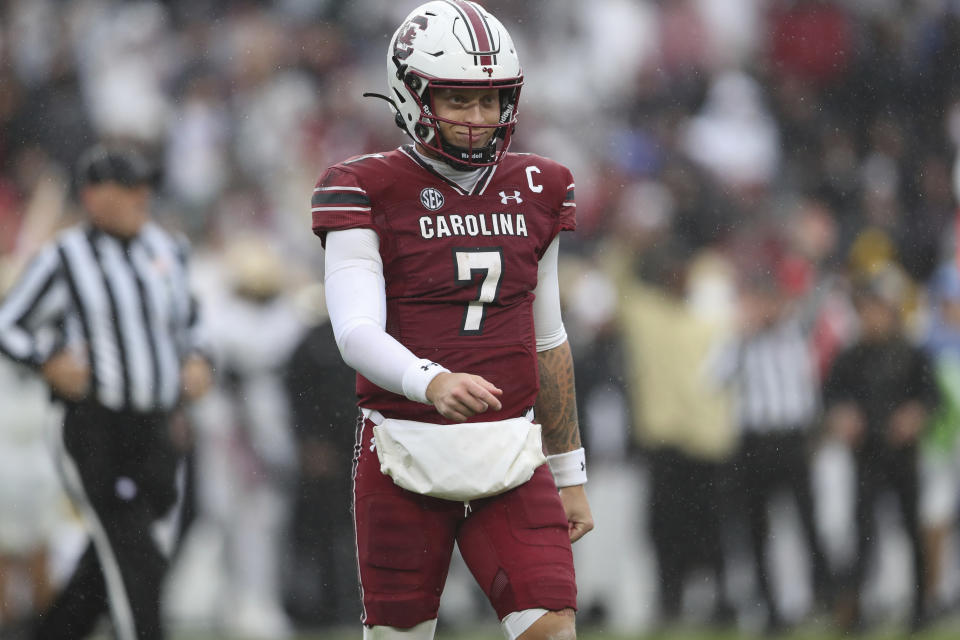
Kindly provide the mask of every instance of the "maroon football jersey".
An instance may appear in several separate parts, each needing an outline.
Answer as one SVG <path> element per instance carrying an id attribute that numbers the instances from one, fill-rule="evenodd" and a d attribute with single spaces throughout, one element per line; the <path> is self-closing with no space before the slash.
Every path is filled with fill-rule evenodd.
<path id="1" fill-rule="evenodd" d="M 508 153 L 499 165 L 488 167 L 471 193 L 435 172 L 407 146 L 387 153 L 359 156 L 329 168 L 317 182 L 312 201 L 313 230 L 324 241 L 326 232 L 354 228 L 371 228 L 378 233 L 384 270 L 387 305 L 386 331 L 418 356 L 441 364 L 452 371 L 478 374 L 503 390 L 502 411 L 479 414 L 473 421 L 495 420 L 519 416 L 534 404 L 539 386 L 532 303 L 538 275 L 538 261 L 559 231 L 575 229 L 574 179 L 567 168 L 545 157 Z M 377 410 L 389 417 L 438 423 L 445 421 L 435 409 L 385 390 L 357 375 L 359 406 Z"/>

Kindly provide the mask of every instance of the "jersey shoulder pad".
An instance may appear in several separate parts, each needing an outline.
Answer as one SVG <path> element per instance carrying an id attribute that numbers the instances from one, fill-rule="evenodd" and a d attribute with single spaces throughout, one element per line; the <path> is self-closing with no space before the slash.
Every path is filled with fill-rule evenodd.
<path id="1" fill-rule="evenodd" d="M 390 182 L 391 153 L 372 153 L 352 157 L 327 169 L 318 180 L 314 188 L 311 200 L 312 229 L 323 241 L 327 232 L 355 228 L 373 227 L 372 204 L 378 191 Z"/>
<path id="2" fill-rule="evenodd" d="M 352 157 L 327 169 L 315 185 L 311 202 L 311 209 L 314 232 L 324 240 L 326 232 L 354 228 L 376 228 L 373 213 L 385 192 L 395 186 L 398 167 L 410 162 L 399 149 L 387 152 L 366 154 Z"/>
<path id="3" fill-rule="evenodd" d="M 327 232 L 369 226 L 371 222 L 371 202 L 367 191 L 354 172 L 346 170 L 342 165 L 335 165 L 324 172 L 315 185 L 311 200 L 312 227 L 314 232 L 324 238 Z"/>
<path id="4" fill-rule="evenodd" d="M 552 159 L 534 154 L 522 153 L 509 153 L 513 163 L 525 173 L 529 188 L 536 193 L 543 193 L 555 208 L 561 230 L 574 230 L 576 226 L 575 213 L 576 209 L 575 192 L 575 182 L 571 171 L 564 165 Z"/>

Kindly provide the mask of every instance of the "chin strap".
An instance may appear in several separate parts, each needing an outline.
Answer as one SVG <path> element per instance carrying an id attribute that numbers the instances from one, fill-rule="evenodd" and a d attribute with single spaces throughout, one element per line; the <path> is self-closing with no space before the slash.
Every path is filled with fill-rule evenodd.
<path id="1" fill-rule="evenodd" d="M 467 164 L 470 162 L 481 164 L 487 164 L 493 162 L 496 154 L 496 136 L 492 137 L 490 142 L 485 148 L 470 150 L 450 144 L 441 136 L 438 136 L 441 148 L 445 153 L 454 158 L 443 156 L 442 160 L 455 169 L 463 171 L 477 168 L 475 163 L 474 165 Z M 458 157 L 460 161 L 455 160 Z"/>

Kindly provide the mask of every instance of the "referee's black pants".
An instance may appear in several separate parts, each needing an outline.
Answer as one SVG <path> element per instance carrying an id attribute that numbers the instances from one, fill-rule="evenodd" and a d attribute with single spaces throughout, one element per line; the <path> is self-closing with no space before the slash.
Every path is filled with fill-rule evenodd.
<path id="1" fill-rule="evenodd" d="M 157 640 L 164 637 L 160 608 L 161 587 L 168 563 L 153 534 L 153 524 L 168 513 L 177 500 L 176 472 L 180 456 L 170 442 L 167 415 L 115 412 L 93 403 L 67 405 L 63 428 L 63 448 L 58 461 L 68 492 L 81 514 L 91 538 L 71 577 L 50 608 L 41 616 L 35 638 L 39 640 L 61 640 L 85 638 L 92 632 L 101 616 L 109 610 L 117 640 Z"/>
<path id="2" fill-rule="evenodd" d="M 771 622 L 782 620 L 771 586 L 767 549 L 769 530 L 769 516 L 770 500 L 777 491 L 785 489 L 793 495 L 810 558 L 814 601 L 824 605 L 828 599 L 831 580 L 828 562 L 816 528 L 806 430 L 801 427 L 787 430 L 772 430 L 764 433 L 748 432 L 743 436 L 737 466 L 749 530 L 755 577 L 760 595 L 766 607 Z"/>

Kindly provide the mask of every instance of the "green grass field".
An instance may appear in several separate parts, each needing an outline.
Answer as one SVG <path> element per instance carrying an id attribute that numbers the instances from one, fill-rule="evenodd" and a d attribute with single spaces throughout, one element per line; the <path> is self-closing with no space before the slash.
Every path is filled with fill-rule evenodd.
<path id="1" fill-rule="evenodd" d="M 649 635 L 637 636 L 608 634 L 601 631 L 587 631 L 578 633 L 579 640 L 652 640 L 739 640 L 743 638 L 762 637 L 734 631 L 721 633 L 697 632 L 693 631 L 673 633 L 666 635 Z M 893 631 L 867 634 L 855 637 L 865 640 L 892 640 L 907 637 L 918 640 L 956 640 L 960 635 L 960 629 L 948 630 L 947 629 L 909 636 Z M 450 633 L 437 633 L 436 640 L 503 640 L 498 628 L 489 631 L 469 633 L 462 632 Z M 360 640 L 362 634 L 358 630 L 351 633 L 343 632 L 296 636 L 295 640 Z M 804 632 L 790 634 L 776 637 L 785 640 L 831 640 L 852 637 L 835 635 L 830 633 Z M 236 640 L 225 636 L 194 635 L 176 636 L 175 640 Z"/>
<path id="2" fill-rule="evenodd" d="M 671 640 L 737 640 L 743 638 L 764 637 L 759 635 L 735 630 L 721 631 L 709 631 L 692 629 L 637 635 L 628 635 L 605 632 L 602 628 L 582 628 L 578 634 L 579 640 Z M 436 636 L 437 640 L 503 640 L 498 626 L 489 626 L 473 631 L 439 629 Z M 840 640 L 854 636 L 843 636 L 827 628 L 814 625 L 807 625 L 787 634 L 775 637 L 784 640 Z M 960 636 L 960 620 L 954 619 L 939 624 L 927 631 L 908 636 L 913 640 L 957 640 Z M 360 627 L 352 629 L 346 628 L 296 636 L 295 640 L 359 640 L 361 636 Z M 890 627 L 854 637 L 865 640 L 891 640 L 908 637 L 906 633 Z M 174 640 L 236 640 L 225 636 L 203 634 L 178 634 Z"/>

